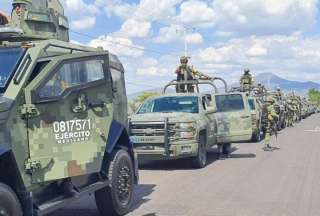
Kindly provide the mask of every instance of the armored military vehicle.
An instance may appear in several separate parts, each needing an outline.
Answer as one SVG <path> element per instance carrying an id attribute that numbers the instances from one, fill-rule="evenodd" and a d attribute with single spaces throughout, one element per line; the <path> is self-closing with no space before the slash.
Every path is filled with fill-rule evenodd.
<path id="1" fill-rule="evenodd" d="M 76 45 L 69 43 L 68 28 L 68 21 L 58 0 L 14 0 L 11 21 L 0 27 L 0 128 L 0 215 L 13 216 L 26 216 L 43 215 L 65 206 L 85 195 L 94 194 L 98 208 L 102 215 L 123 215 L 127 213 L 132 202 L 133 188 L 138 179 L 136 157 L 127 132 L 127 101 L 124 80 L 124 68 L 116 56 L 106 51 Z"/>
<path id="2" fill-rule="evenodd" d="M 223 79 L 217 78 L 210 80 L 199 80 L 180 82 L 173 81 L 165 87 L 162 95 L 146 100 L 138 110 L 136 114 L 131 117 L 129 126 L 131 139 L 135 146 L 139 157 L 151 159 L 167 159 L 190 158 L 195 167 L 201 168 L 206 165 L 206 157 L 207 149 L 217 144 L 220 157 L 222 154 L 229 155 L 231 151 L 231 142 L 238 142 L 250 140 L 252 136 L 251 113 L 247 98 L 244 97 L 245 93 L 238 93 L 234 94 L 228 93 L 218 94 L 218 90 L 213 81 L 218 79 L 222 81 L 226 84 Z M 179 93 L 169 94 L 165 92 L 169 86 L 175 86 L 180 84 L 186 85 L 191 84 L 196 87 L 196 93 Z M 199 85 L 211 85 L 214 90 L 209 94 L 201 93 L 199 89 Z"/>

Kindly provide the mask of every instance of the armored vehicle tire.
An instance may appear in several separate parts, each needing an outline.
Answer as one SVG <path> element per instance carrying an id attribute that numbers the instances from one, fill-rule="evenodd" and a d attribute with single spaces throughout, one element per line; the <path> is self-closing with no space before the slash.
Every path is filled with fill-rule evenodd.
<path id="1" fill-rule="evenodd" d="M 195 168 L 204 168 L 206 166 L 207 162 L 207 154 L 206 143 L 206 139 L 204 135 L 200 135 L 199 138 L 199 143 L 198 152 L 196 157 L 192 158 L 192 163 Z"/>
<path id="2" fill-rule="evenodd" d="M 134 185 L 134 171 L 132 161 L 129 155 L 126 151 L 122 150 L 117 150 L 112 156 L 110 162 L 108 173 L 108 177 L 111 181 L 111 186 L 109 186 L 96 192 L 95 197 L 97 206 L 102 216 L 121 216 L 127 214 L 130 209 L 132 202 L 133 193 Z"/>
<path id="3" fill-rule="evenodd" d="M 20 203 L 16 195 L 12 189 L 8 186 L 2 183 L 0 183 L 0 216 L 21 216 L 23 215 Z"/>

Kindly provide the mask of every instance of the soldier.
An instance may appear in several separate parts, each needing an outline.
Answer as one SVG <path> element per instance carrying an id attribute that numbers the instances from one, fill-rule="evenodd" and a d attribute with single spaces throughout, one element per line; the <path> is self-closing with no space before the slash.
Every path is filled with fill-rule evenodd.
<path id="1" fill-rule="evenodd" d="M 13 0 L 13 10 L 15 13 L 13 14 L 19 17 L 20 17 L 23 9 L 26 5 L 30 5 L 32 4 L 31 0 Z"/>
<path id="2" fill-rule="evenodd" d="M 267 109 L 268 113 L 267 120 L 266 131 L 264 143 L 264 148 L 262 148 L 266 151 L 272 150 L 271 143 L 270 144 L 271 138 L 271 137 L 275 132 L 275 136 L 277 132 L 276 125 L 275 127 L 278 117 L 278 116 L 274 108 L 274 99 L 270 96 L 268 96 L 267 101 Z"/>
<path id="3" fill-rule="evenodd" d="M 253 83 L 253 79 L 249 69 L 245 69 L 243 74 L 240 79 L 240 85 L 241 91 L 250 91 L 252 87 Z"/>
<path id="4" fill-rule="evenodd" d="M 280 101 L 282 100 L 282 95 L 281 88 L 279 87 L 277 87 L 276 94 L 277 100 Z"/>
<path id="5" fill-rule="evenodd" d="M 188 67 L 188 57 L 184 56 L 183 55 L 180 59 L 180 61 L 181 65 L 177 68 L 175 72 L 177 75 L 177 81 L 183 81 L 194 80 L 192 69 L 189 65 Z M 185 85 L 186 84 L 178 84 L 176 89 L 177 93 L 186 92 Z M 194 86 L 191 84 L 187 84 L 187 92 L 194 92 Z"/>
<path id="6" fill-rule="evenodd" d="M 291 98 L 289 98 L 287 102 L 287 108 L 288 112 L 287 123 L 289 127 L 292 127 L 293 125 L 294 117 L 296 109 L 294 104 Z"/>

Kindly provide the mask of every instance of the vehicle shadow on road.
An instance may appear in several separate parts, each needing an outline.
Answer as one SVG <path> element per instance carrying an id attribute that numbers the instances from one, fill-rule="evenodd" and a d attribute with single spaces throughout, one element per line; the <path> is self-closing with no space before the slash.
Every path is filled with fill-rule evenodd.
<path id="1" fill-rule="evenodd" d="M 154 184 L 138 184 L 135 188 L 135 190 L 133 196 L 134 197 L 133 204 L 130 211 L 132 212 L 133 211 L 137 209 L 141 206 L 151 200 L 148 198 L 147 198 L 150 194 L 154 192 L 155 190 L 156 185 Z"/>

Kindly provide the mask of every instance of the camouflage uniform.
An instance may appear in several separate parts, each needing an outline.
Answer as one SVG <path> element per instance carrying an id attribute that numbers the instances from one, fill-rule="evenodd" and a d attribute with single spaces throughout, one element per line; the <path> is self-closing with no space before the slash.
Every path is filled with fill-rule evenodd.
<path id="1" fill-rule="evenodd" d="M 288 113 L 287 118 L 287 125 L 290 127 L 294 126 L 293 125 L 294 117 L 296 109 L 296 108 L 292 100 L 293 99 L 288 99 L 287 106 Z"/>
<path id="2" fill-rule="evenodd" d="M 250 70 L 246 69 L 240 79 L 240 85 L 241 91 L 250 91 L 252 87 L 253 83 L 253 79 L 250 73 Z"/>
<path id="3" fill-rule="evenodd" d="M 278 86 L 276 93 L 277 100 L 280 101 L 282 100 L 283 95 L 280 88 Z"/>
<path id="4" fill-rule="evenodd" d="M 188 58 L 184 56 L 180 58 L 180 61 L 181 65 L 179 66 L 178 67 L 175 72 L 177 75 L 177 81 L 183 81 L 194 80 L 192 69 L 187 65 L 188 61 Z M 194 92 L 194 86 L 191 84 L 187 84 L 187 91 L 185 88 L 185 84 L 178 84 L 176 89 L 177 93 L 186 92 Z"/>
<path id="5" fill-rule="evenodd" d="M 278 116 L 274 108 L 274 100 L 272 97 L 268 97 L 267 100 L 268 104 L 267 106 L 268 114 L 266 131 L 264 143 L 264 150 L 266 150 L 267 151 L 272 149 L 271 146 L 271 142 L 270 144 L 272 134 L 275 129 L 273 129 L 275 126 Z"/>

